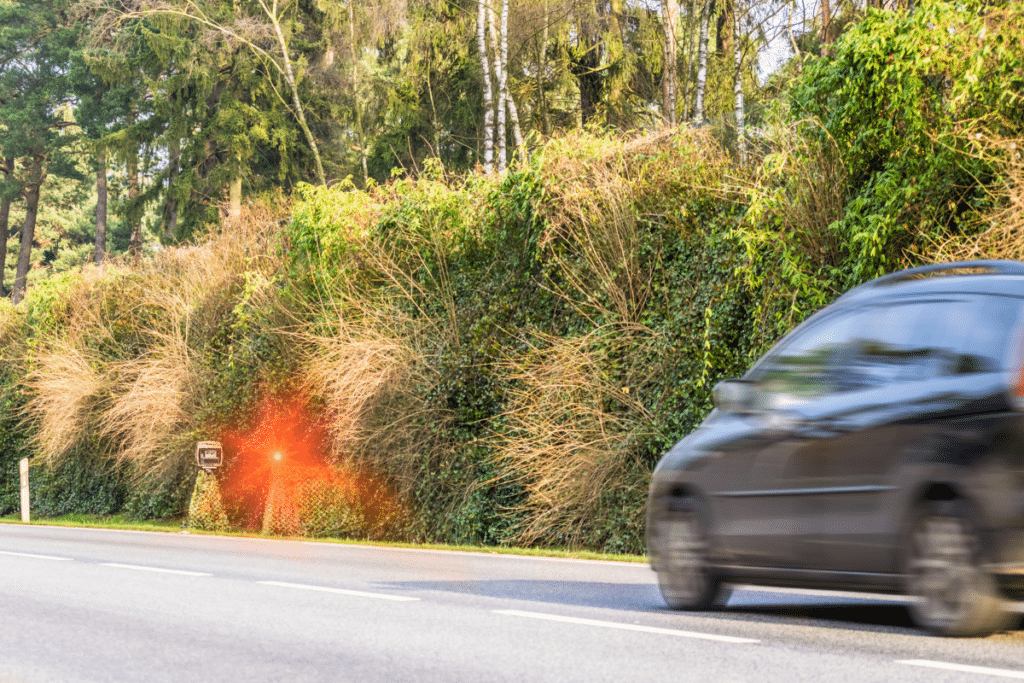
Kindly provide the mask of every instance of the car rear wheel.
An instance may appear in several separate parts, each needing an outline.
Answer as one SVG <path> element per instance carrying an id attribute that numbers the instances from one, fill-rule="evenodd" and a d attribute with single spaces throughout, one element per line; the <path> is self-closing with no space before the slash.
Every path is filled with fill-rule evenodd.
<path id="1" fill-rule="evenodd" d="M 669 608 L 681 610 L 698 610 L 725 603 L 727 594 L 717 574 L 712 571 L 708 559 L 708 545 L 699 502 L 694 498 L 673 499 L 660 516 L 658 536 L 659 540 L 658 555 L 659 559 L 657 575 L 661 592 Z"/>
<path id="2" fill-rule="evenodd" d="M 910 609 L 917 624 L 932 633 L 945 636 L 984 636 L 1008 627 L 1012 617 L 1005 600 L 999 593 L 993 576 L 984 569 L 978 531 L 971 518 L 969 506 L 962 500 L 930 502 L 919 507 L 912 520 L 908 541 L 908 554 L 906 574 L 908 592 L 915 599 Z"/>

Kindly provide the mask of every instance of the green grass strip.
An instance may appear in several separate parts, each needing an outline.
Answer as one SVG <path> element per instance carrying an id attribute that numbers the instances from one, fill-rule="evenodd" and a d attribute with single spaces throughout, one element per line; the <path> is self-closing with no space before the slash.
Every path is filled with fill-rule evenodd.
<path id="1" fill-rule="evenodd" d="M 269 536 L 248 532 L 230 532 L 222 533 L 184 529 L 182 519 L 138 521 L 128 519 L 125 515 L 113 515 L 71 514 L 57 517 L 34 519 L 27 525 L 72 527 L 129 530 L 250 538 L 264 538 L 309 542 L 436 550 L 555 558 L 642 563 L 647 561 L 647 557 L 640 555 L 599 553 L 591 551 L 542 548 L 527 548 L 504 546 L 488 546 L 417 543 L 289 536 Z M 23 525 L 19 513 L 0 517 L 0 523 Z"/>

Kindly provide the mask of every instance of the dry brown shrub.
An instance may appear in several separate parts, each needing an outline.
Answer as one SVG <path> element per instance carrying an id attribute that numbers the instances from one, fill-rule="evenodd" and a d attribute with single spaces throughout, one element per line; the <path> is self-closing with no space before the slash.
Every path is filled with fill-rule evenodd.
<path id="1" fill-rule="evenodd" d="M 666 221 L 666 217 L 650 213 L 647 197 L 717 188 L 730 161 L 707 129 L 670 129 L 664 132 L 640 137 L 624 142 L 617 138 L 596 138 L 585 132 L 573 133 L 546 149 L 541 176 L 545 184 L 545 198 L 538 211 L 546 226 L 539 244 L 560 269 L 575 292 L 566 298 L 576 300 L 580 295 L 592 312 L 606 307 L 602 297 L 607 297 L 612 309 L 622 322 L 636 322 L 650 295 L 651 270 L 642 266 L 640 251 L 645 222 Z"/>
<path id="2" fill-rule="evenodd" d="M 0 303 L 0 348 L 3 352 L 0 357 L 9 358 L 7 351 L 13 347 L 19 346 L 25 332 L 25 327 L 22 315 L 16 307 L 7 299 L 3 299 Z"/>
<path id="3" fill-rule="evenodd" d="M 663 215 L 666 196 L 721 194 L 733 163 L 706 129 L 671 130 L 631 140 L 596 138 L 582 131 L 548 147 L 542 165 L 545 199 L 537 210 L 546 227 L 539 244 L 567 281 L 570 289 L 560 293 L 586 317 L 618 321 L 579 337 L 540 336 L 530 352 L 506 361 L 505 375 L 513 384 L 502 434 L 493 437 L 494 457 L 504 479 L 516 482 L 526 493 L 518 510 L 523 521 L 514 531 L 513 543 L 577 545 L 596 542 L 595 524 L 614 512 L 627 515 L 634 526 L 642 525 L 643 504 L 622 508 L 623 500 L 642 500 L 651 474 L 640 457 L 641 442 L 651 434 L 653 420 L 635 391 L 649 380 L 627 365 L 652 340 L 652 332 L 638 323 L 649 298 L 654 274 L 648 264 L 658 256 L 641 255 L 641 248 L 654 246 L 646 237 L 650 223 L 662 223 L 681 230 L 691 229 L 684 199 L 675 215 Z M 614 363 L 616 375 L 625 377 L 626 386 L 612 385 L 607 377 Z"/>
<path id="4" fill-rule="evenodd" d="M 630 491 L 641 499 L 651 475 L 639 456 L 638 442 L 651 431 L 651 417 L 636 396 L 635 388 L 610 385 L 604 376 L 609 354 L 618 354 L 650 334 L 638 325 L 624 328 L 601 328 L 579 338 L 548 337 L 544 348 L 536 348 L 521 358 L 510 360 L 508 370 L 517 383 L 506 414 L 508 429 L 505 436 L 495 437 L 495 459 L 507 478 L 523 486 L 526 496 L 519 509 L 524 520 L 515 531 L 514 542 L 530 545 L 552 543 L 573 546 L 587 541 L 594 522 L 607 517 L 608 493 Z M 632 524 L 642 525 L 642 504 L 630 512 Z"/>
<path id="5" fill-rule="evenodd" d="M 143 304 L 159 312 L 157 319 L 160 324 L 145 331 L 148 341 L 146 354 L 117 365 L 110 403 L 97 420 L 102 434 L 118 445 L 115 454 L 119 462 L 130 463 L 135 477 L 158 481 L 172 476 L 182 461 L 191 457 L 190 444 L 183 444 L 182 437 L 201 427 L 192 420 L 202 402 L 207 364 L 203 362 L 207 340 L 221 328 L 238 301 L 242 288 L 252 306 L 273 307 L 274 289 L 269 282 L 279 263 L 270 241 L 273 224 L 259 211 L 225 228 L 206 243 L 165 250 L 156 257 L 147 269 Z"/>
<path id="6" fill-rule="evenodd" d="M 988 161 L 998 170 L 997 182 L 988 188 L 993 208 L 975 218 L 972 226 L 975 230 L 974 234 L 953 236 L 943 241 L 929 241 L 916 247 L 914 255 L 916 259 L 938 263 L 984 259 L 1003 259 L 1024 261 L 1024 150 L 1024 139 L 1008 138 L 991 132 L 982 126 L 964 134 L 971 143 L 971 154 Z"/>
<path id="7" fill-rule="evenodd" d="M 270 205 L 264 202 L 245 205 L 240 216 L 225 220 L 216 233 L 202 243 L 163 250 L 156 255 L 147 269 L 146 303 L 164 311 L 169 330 L 178 327 L 183 321 L 186 330 L 204 332 L 213 331 L 236 302 L 237 287 L 245 285 L 247 295 L 258 305 L 270 306 L 273 292 L 268 280 L 281 266 L 282 255 L 276 248 L 276 231 L 290 204 Z"/>
<path id="8" fill-rule="evenodd" d="M 191 433 L 195 426 L 191 420 L 197 399 L 198 374 L 183 338 L 169 338 L 161 345 L 150 349 L 146 355 L 114 366 L 110 399 L 96 418 L 99 434 L 117 446 L 114 455 L 118 462 L 132 464 L 132 474 L 142 479 L 160 480 L 177 468 L 179 458 L 188 457 L 191 451 L 182 452 L 181 435 Z"/>
<path id="9" fill-rule="evenodd" d="M 174 475 L 182 461 L 192 456 L 189 446 L 181 441 L 197 427 L 191 420 L 202 397 L 205 344 L 234 308 L 240 288 L 259 306 L 274 293 L 269 280 L 279 261 L 271 243 L 276 224 L 267 208 L 254 206 L 234 225 L 226 227 L 205 243 L 165 249 L 151 259 L 136 265 L 119 260 L 100 267 L 87 266 L 66 294 L 63 322 L 40 342 L 25 383 L 30 396 L 24 413 L 35 426 L 36 451 L 44 461 L 55 465 L 77 444 L 94 435 L 101 436 L 110 457 L 128 466 L 132 476 L 157 482 Z M 124 336 L 135 339 L 132 356 L 125 358 Z"/>

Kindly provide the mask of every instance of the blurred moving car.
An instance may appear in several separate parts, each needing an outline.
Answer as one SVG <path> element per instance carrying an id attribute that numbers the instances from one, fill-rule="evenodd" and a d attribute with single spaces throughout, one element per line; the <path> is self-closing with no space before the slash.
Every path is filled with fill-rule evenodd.
<path id="1" fill-rule="evenodd" d="M 1008 603 L 1024 596 L 1024 262 L 984 261 L 925 266 L 883 276 L 852 290 L 793 330 L 739 379 L 722 381 L 714 390 L 715 408 L 697 430 L 682 440 L 662 458 L 653 475 L 647 510 L 647 550 L 666 602 L 676 609 L 703 609 L 723 600 L 730 582 L 911 594 L 914 620 L 927 631 L 948 636 L 980 636 L 1010 627 L 1016 617 Z"/>

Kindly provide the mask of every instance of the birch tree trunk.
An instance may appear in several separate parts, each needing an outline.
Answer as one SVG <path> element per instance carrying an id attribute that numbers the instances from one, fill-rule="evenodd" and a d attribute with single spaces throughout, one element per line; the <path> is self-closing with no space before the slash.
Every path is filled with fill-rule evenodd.
<path id="1" fill-rule="evenodd" d="M 540 99 L 541 117 L 543 128 L 542 132 L 546 136 L 551 134 L 552 125 L 551 124 L 550 111 L 548 105 L 544 80 L 547 69 L 547 52 L 549 41 L 549 32 L 548 17 L 550 16 L 549 7 L 549 0 L 545 0 L 544 5 L 544 21 L 540 51 L 538 57 L 538 65 L 536 78 L 537 84 L 537 89 Z"/>
<path id="2" fill-rule="evenodd" d="M 821 38 L 822 45 L 821 48 L 821 56 L 828 56 L 830 51 L 830 35 L 831 11 L 830 0 L 821 0 L 822 21 Z"/>
<path id="3" fill-rule="evenodd" d="M 493 169 L 493 140 L 494 136 L 493 101 L 491 78 L 487 49 L 486 30 L 487 21 L 486 17 L 487 11 L 486 0 L 478 0 L 477 39 L 483 79 L 484 115 L 484 128 L 483 132 L 484 152 L 484 161 L 483 168 L 485 173 L 491 173 Z"/>
<path id="4" fill-rule="evenodd" d="M 525 144 L 525 140 L 521 128 L 517 108 L 514 100 L 507 91 L 507 83 L 506 86 L 506 100 L 512 125 L 513 133 L 517 151 L 517 155 L 521 162 L 525 162 L 527 158 L 527 152 Z"/>
<path id="5" fill-rule="evenodd" d="M 521 161 L 526 161 L 526 152 L 524 139 L 520 125 L 517 108 L 514 100 L 509 93 L 508 82 L 508 44 L 507 40 L 508 26 L 509 0 L 503 0 L 502 6 L 501 23 L 502 45 L 502 71 L 505 77 L 503 83 L 503 98 L 507 104 L 509 115 L 518 156 Z"/>
<path id="6" fill-rule="evenodd" d="M 493 7 L 488 6 L 488 13 L 489 33 L 495 58 L 495 65 L 494 69 L 497 83 L 497 100 L 495 108 L 496 119 L 497 169 L 499 173 L 504 171 L 507 166 L 506 137 L 506 74 L 505 69 L 507 57 L 507 43 L 504 34 L 498 35 L 495 13 Z M 503 11 L 505 6 L 503 1 Z"/>
<path id="7" fill-rule="evenodd" d="M 349 15 L 350 42 L 352 65 L 353 98 L 356 122 L 356 131 L 359 138 L 359 148 L 364 187 L 368 179 L 368 171 L 365 135 L 359 102 L 359 87 L 358 64 L 356 48 L 356 39 L 354 13 L 354 0 L 349 0 L 348 7 Z"/>
<path id="8" fill-rule="evenodd" d="M 735 0 L 733 16 L 733 43 L 735 70 L 734 83 L 736 130 L 737 141 L 736 145 L 738 162 L 741 166 L 745 164 L 744 108 L 744 99 L 742 87 L 742 56 L 740 26 L 742 7 L 740 0 Z"/>
<path id="9" fill-rule="evenodd" d="M 306 137 L 314 157 L 317 180 L 318 185 L 326 185 L 325 175 L 320 154 L 316 140 L 307 123 L 302 104 L 298 93 L 297 84 L 291 62 L 287 43 L 285 39 L 278 10 L 277 0 L 274 0 L 272 6 L 268 7 L 263 0 L 259 0 L 262 8 L 270 19 L 281 52 L 283 64 L 283 72 L 286 82 L 290 89 L 297 119 Z"/>
<path id="10" fill-rule="evenodd" d="M 700 22 L 700 34 L 698 52 L 698 66 L 695 87 L 696 94 L 695 96 L 694 121 L 699 124 L 704 121 L 704 99 L 706 87 L 707 73 L 708 43 L 708 33 L 711 11 L 714 0 L 705 0 L 702 10 Z"/>
<path id="11" fill-rule="evenodd" d="M 786 17 L 787 35 L 794 54 L 797 58 L 801 57 L 801 52 L 795 38 L 793 32 L 792 17 L 793 9 L 796 3 L 796 0 L 791 0 L 786 7 Z M 797 64 L 798 71 L 799 70 L 800 62 L 798 59 Z"/>
<path id="12" fill-rule="evenodd" d="M 678 48 L 677 30 L 679 18 L 679 11 L 678 0 L 662 0 L 664 28 L 663 54 L 664 58 L 663 93 L 663 117 L 668 125 L 673 125 L 677 123 L 676 106 L 678 90 L 677 74 Z"/>
<path id="13" fill-rule="evenodd" d="M 688 0 L 687 11 L 687 24 L 684 33 L 688 41 L 685 50 L 684 61 L 685 59 L 684 75 L 681 84 L 677 86 L 677 101 L 682 101 L 682 111 L 679 117 L 680 122 L 689 121 L 692 114 L 691 104 L 695 75 L 691 78 L 691 73 L 697 58 L 697 44 L 699 36 L 700 14 L 697 10 L 699 0 Z"/>

